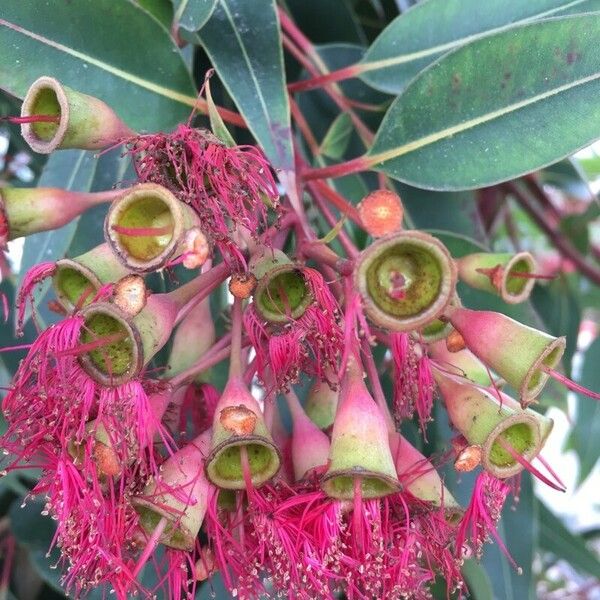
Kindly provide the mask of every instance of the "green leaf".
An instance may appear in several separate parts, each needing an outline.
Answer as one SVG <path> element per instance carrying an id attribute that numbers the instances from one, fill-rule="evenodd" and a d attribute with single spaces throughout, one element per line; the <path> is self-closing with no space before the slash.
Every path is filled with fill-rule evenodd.
<path id="1" fill-rule="evenodd" d="M 217 109 L 212 97 L 209 78 L 207 77 L 205 81 L 205 92 L 208 108 L 208 114 L 212 132 L 217 137 L 227 146 L 232 147 L 236 145 L 235 141 L 226 126 Z"/>
<path id="2" fill-rule="evenodd" d="M 479 0 L 428 0 L 420 3 L 391 22 L 375 40 L 359 65 L 361 79 L 376 88 L 397 95 L 413 77 L 443 54 L 486 35 L 506 29 L 516 24 L 551 16 L 573 12 L 582 13 L 600 9 L 600 2 L 596 0 L 538 0 L 534 1 L 506 0 L 499 2 L 483 2 Z"/>
<path id="3" fill-rule="evenodd" d="M 419 75 L 392 105 L 382 123 L 368 157 L 377 169 L 399 180 L 427 189 L 448 190 L 470 189 L 504 181 L 554 162 L 597 139 L 600 128 L 600 104 L 595 101 L 600 91 L 600 54 L 597 50 L 597 40 L 600 35 L 600 13 L 551 19 L 521 26 L 477 40 L 446 55 Z"/>
<path id="4" fill-rule="evenodd" d="M 211 17 L 197 35 L 227 90 L 243 115 L 251 131 L 275 167 L 286 170 L 293 170 L 293 155 L 289 103 L 285 84 L 280 29 L 274 0 L 219 0 Z"/>
<path id="5" fill-rule="evenodd" d="M 170 30 L 173 19 L 173 6 L 171 0 L 132 0 L 134 2 L 153 16 L 157 20 L 168 30 Z"/>
<path id="6" fill-rule="evenodd" d="M 482 243 L 486 243 L 486 235 L 479 215 L 474 192 L 434 192 L 421 190 L 398 182 L 395 187 L 401 197 L 405 210 L 411 218 L 413 227 L 424 229 L 443 229 L 467 236 Z"/>
<path id="7" fill-rule="evenodd" d="M 175 9 L 174 22 L 181 28 L 190 32 L 195 32 L 201 29 L 209 19 L 216 6 L 216 0 L 174 0 Z"/>
<path id="8" fill-rule="evenodd" d="M 78 0 L 74 2 L 38 2 L 34 11 L 29 3 L 18 0 L 3 0 L 0 18 L 0 86 L 11 94 L 23 97 L 31 83 L 42 75 L 54 76 L 68 86 L 106 101 L 131 128 L 145 130 L 171 128 L 188 117 L 195 100 L 195 88 L 178 49 L 163 26 L 144 10 L 126 0 Z"/>
<path id="9" fill-rule="evenodd" d="M 545 324 L 545 330 L 556 336 L 566 336 L 567 344 L 563 360 L 567 374 L 571 373 L 571 362 L 577 346 L 577 339 L 581 318 L 581 310 L 577 299 L 566 278 L 562 277 L 545 285 L 536 285 L 532 291 L 531 300 L 535 308 Z"/>
<path id="10" fill-rule="evenodd" d="M 576 404 L 576 420 L 568 443 L 577 453 L 580 459 L 579 484 L 583 482 L 592 471 L 600 455 L 600 402 L 582 395 L 578 393 Z M 600 391 L 600 341 L 598 337 L 585 353 L 581 374 L 577 382 L 592 390 Z"/>
<path id="11" fill-rule="evenodd" d="M 354 129 L 352 121 L 348 113 L 340 113 L 331 125 L 320 145 L 320 153 L 323 155 L 333 159 L 341 159 L 347 150 L 351 135 Z"/>
<path id="12" fill-rule="evenodd" d="M 462 569 L 462 573 L 466 580 L 468 589 L 472 600 L 493 600 L 493 594 L 490 580 L 486 572 L 479 563 L 472 559 L 469 559 L 464 562 Z"/>
<path id="13" fill-rule="evenodd" d="M 543 503 L 538 501 L 540 529 L 540 548 L 568 562 L 572 567 L 581 572 L 600 578 L 600 559 L 589 550 L 581 536 L 575 535 L 568 530 L 560 519 L 551 512 Z"/>
<path id="14" fill-rule="evenodd" d="M 539 533 L 537 514 L 537 503 L 534 498 L 530 474 L 525 474 L 522 478 L 522 483 L 519 503 L 513 508 L 511 498 L 507 499 L 498 527 L 498 531 L 516 563 L 522 570 L 522 575 L 511 565 L 496 543 L 485 545 L 482 565 L 490 578 L 495 598 L 499 600 L 532 600 L 536 599 L 532 569 L 535 550 L 537 546 Z"/>

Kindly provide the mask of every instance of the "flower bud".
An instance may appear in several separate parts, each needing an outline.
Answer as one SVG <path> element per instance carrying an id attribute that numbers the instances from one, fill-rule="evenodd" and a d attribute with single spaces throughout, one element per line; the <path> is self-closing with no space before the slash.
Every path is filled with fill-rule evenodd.
<path id="1" fill-rule="evenodd" d="M 241 446 L 246 448 L 252 484 L 257 487 L 265 483 L 276 474 L 280 466 L 280 454 L 264 421 L 261 409 L 241 379 L 235 376 L 230 378 L 216 408 L 213 422 L 211 451 L 206 463 L 206 472 L 209 479 L 217 486 L 227 489 L 245 489 L 246 485 L 242 465 Z"/>
<path id="2" fill-rule="evenodd" d="M 399 231 L 402 227 L 402 222 L 404 210 L 400 197 L 395 193 L 389 190 L 384 189 L 380 189 L 372 192 L 365 197 L 358 205 L 358 211 L 363 225 L 369 234 L 375 237 L 381 237 L 394 232 Z"/>
<path id="3" fill-rule="evenodd" d="M 164 267 L 169 261 L 186 252 L 187 248 L 186 231 L 199 225 L 199 218 L 191 207 L 180 201 L 165 188 L 155 184 L 139 184 L 129 190 L 112 204 L 105 221 L 104 228 L 105 238 L 121 261 L 129 269 L 136 272 L 151 272 Z"/>
<path id="4" fill-rule="evenodd" d="M 311 420 L 322 430 L 326 430 L 333 424 L 339 399 L 339 389 L 332 389 L 327 382 L 317 379 L 308 392 L 305 408 L 306 413 Z"/>
<path id="5" fill-rule="evenodd" d="M 536 269 L 536 264 L 532 255 L 526 251 L 515 254 L 507 253 L 476 253 L 465 256 L 457 260 L 459 278 L 471 287 L 498 295 L 507 303 L 514 304 L 525 301 L 529 296 L 535 284 L 535 279 L 526 277 L 534 273 Z"/>
<path id="6" fill-rule="evenodd" d="M 333 427 L 328 469 L 323 479 L 322 487 L 327 495 L 340 499 L 353 499 L 355 479 L 360 478 L 362 498 L 374 498 L 387 495 L 401 489 L 389 445 L 387 424 L 378 406 L 368 392 L 356 363 L 352 360 L 342 383 L 340 398 Z"/>
<path id="7" fill-rule="evenodd" d="M 468 349 L 517 390 L 523 404 L 527 404 L 536 398 L 543 388 L 548 378 L 544 368 L 554 368 L 560 361 L 565 349 L 565 337 L 556 338 L 520 323 L 502 314 L 490 311 L 476 311 L 463 308 L 455 308 L 450 315 L 450 321 L 463 337 Z"/>
<path id="8" fill-rule="evenodd" d="M 21 124 L 22 136 L 34 151 L 43 154 L 48 154 L 57 149 L 78 148 L 88 150 L 98 150 L 109 146 L 135 134 L 117 116 L 112 109 L 99 99 L 73 90 L 51 77 L 40 77 L 30 87 L 23 101 L 21 112 L 21 117 L 34 117 L 38 115 L 49 115 L 58 117 L 57 122 L 35 122 Z"/>
<path id="9" fill-rule="evenodd" d="M 94 193 L 74 192 L 57 188 L 17 188 L 5 187 L 0 189 L 0 223 L 5 222 L 8 229 L 7 240 L 60 228 L 82 214 L 91 207 L 110 201 L 122 194 L 122 190 L 112 190 Z"/>
<path id="10" fill-rule="evenodd" d="M 397 473 L 404 489 L 420 500 L 432 503 L 436 507 L 444 507 L 449 517 L 453 519 L 462 512 L 461 507 L 446 487 L 437 471 L 430 461 L 414 447 L 400 433 L 394 432 L 390 434 L 390 446 L 396 467 Z"/>
<path id="11" fill-rule="evenodd" d="M 128 269 L 121 264 L 108 245 L 104 243 L 86 253 L 72 259 L 62 259 L 56 262 L 56 270 L 53 276 L 53 286 L 59 303 L 69 312 L 86 305 L 92 300 L 102 285 L 115 281 L 129 274 Z"/>
<path id="12" fill-rule="evenodd" d="M 208 501 L 209 483 L 204 472 L 204 460 L 210 448 L 210 430 L 202 434 L 189 444 L 168 458 L 161 466 L 159 476 L 149 481 L 141 495 L 133 499 L 134 505 L 140 516 L 140 524 L 148 534 L 152 534 L 163 516 L 168 521 L 159 541 L 167 546 L 181 550 L 192 551 L 206 512 Z"/>
<path id="13" fill-rule="evenodd" d="M 436 369 L 435 377 L 443 397 L 450 420 L 454 426 L 464 437 L 470 445 L 480 446 L 482 450 L 481 460 L 485 469 L 498 478 L 507 478 L 519 473 L 523 468 L 502 445 L 499 440 L 510 445 L 519 454 L 529 461 L 533 460 L 540 452 L 553 426 L 552 420 L 529 409 L 522 409 L 516 401 L 505 394 L 477 387 L 456 377 L 447 375 Z"/>
<path id="14" fill-rule="evenodd" d="M 416 231 L 403 231 L 376 241 L 361 253 L 354 274 L 356 286 L 362 296 L 365 312 L 374 323 L 393 331 L 409 331 L 427 326 L 444 312 L 455 292 L 456 267 L 444 245 L 428 234 Z"/>
<path id="15" fill-rule="evenodd" d="M 485 366 L 471 351 L 466 348 L 457 352 L 449 352 L 445 341 L 441 340 L 428 346 L 428 350 L 431 357 L 441 368 L 458 376 L 461 376 L 481 386 L 487 386 L 492 383 L 488 370 Z"/>

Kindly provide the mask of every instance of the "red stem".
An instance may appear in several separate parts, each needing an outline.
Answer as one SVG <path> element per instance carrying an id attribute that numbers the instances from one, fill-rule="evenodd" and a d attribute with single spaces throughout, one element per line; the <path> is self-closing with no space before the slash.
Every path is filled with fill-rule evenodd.
<path id="1" fill-rule="evenodd" d="M 342 81 L 356 76 L 360 71 L 359 65 L 352 65 L 309 79 L 292 83 L 288 85 L 288 90 L 291 92 L 301 92 L 306 91 L 327 85 L 338 81 Z"/>
<path id="2" fill-rule="evenodd" d="M 324 182 L 322 181 L 316 181 L 312 183 L 307 184 L 311 190 L 315 190 L 329 202 L 335 206 L 340 212 L 352 220 L 357 224 L 362 227 L 362 222 L 359 213 L 355 206 L 351 204 L 342 196 Z"/>
<path id="3" fill-rule="evenodd" d="M 345 162 L 319 168 L 307 169 L 302 175 L 304 181 L 308 181 L 318 179 L 337 178 L 356 173 L 362 172 L 367 170 L 372 166 L 369 160 L 365 155 Z"/>
<path id="4" fill-rule="evenodd" d="M 581 273 L 584 276 L 597 285 L 600 285 L 600 269 L 588 263 L 585 259 L 577 250 L 561 233 L 558 228 L 547 222 L 546 217 L 542 209 L 531 201 L 528 196 L 521 191 L 514 183 L 506 183 L 503 187 L 507 191 L 516 199 L 521 206 L 530 216 L 533 220 L 552 242 L 562 255 L 573 262 Z"/>

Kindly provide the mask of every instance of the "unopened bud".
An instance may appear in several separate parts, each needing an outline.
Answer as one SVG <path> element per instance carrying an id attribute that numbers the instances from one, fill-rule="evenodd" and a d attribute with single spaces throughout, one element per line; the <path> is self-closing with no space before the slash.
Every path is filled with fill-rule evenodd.
<path id="1" fill-rule="evenodd" d="M 201 229 L 197 227 L 194 227 L 185 232 L 183 267 L 190 269 L 199 268 L 206 262 L 210 254 L 210 244 Z"/>
<path id="2" fill-rule="evenodd" d="M 140 275 L 131 274 L 124 277 L 117 282 L 114 287 L 113 298 L 113 302 L 126 313 L 131 316 L 135 316 L 146 306 L 147 292 L 144 280 Z"/>
<path id="3" fill-rule="evenodd" d="M 358 206 L 358 211 L 363 225 L 369 234 L 375 237 L 381 237 L 400 230 L 402 226 L 403 212 L 403 208 L 401 200 L 399 196 L 393 192 L 384 189 L 380 189 L 373 192 L 366 196 Z"/>
<path id="4" fill-rule="evenodd" d="M 460 472 L 468 472 L 473 470 L 481 463 L 482 457 L 482 447 L 474 444 L 463 449 L 458 455 L 454 464 L 455 469 Z"/>
<path id="5" fill-rule="evenodd" d="M 241 404 L 237 406 L 230 406 L 223 409 L 220 414 L 220 421 L 223 427 L 228 431 L 240 436 L 252 434 L 255 429 L 257 421 L 257 416 L 253 411 Z"/>
<path id="6" fill-rule="evenodd" d="M 229 284 L 229 291 L 235 298 L 246 299 L 252 295 L 257 283 L 256 277 L 251 273 L 241 273 L 232 275 Z"/>
<path id="7" fill-rule="evenodd" d="M 463 336 L 456 330 L 452 330 L 446 339 L 446 346 L 449 352 L 454 353 L 458 352 L 464 349 L 466 346 Z"/>

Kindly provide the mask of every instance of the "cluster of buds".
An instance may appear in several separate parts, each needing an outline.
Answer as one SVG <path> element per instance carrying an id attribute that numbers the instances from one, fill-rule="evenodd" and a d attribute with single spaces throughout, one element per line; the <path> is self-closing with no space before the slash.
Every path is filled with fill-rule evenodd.
<path id="1" fill-rule="evenodd" d="M 279 199 L 272 171 L 258 148 L 228 146 L 206 131 L 182 124 L 173 133 L 136 135 L 103 103 L 44 76 L 33 84 L 22 106 L 23 137 L 39 153 L 74 147 L 94 150 L 124 144 L 139 180 L 128 187 L 88 195 L 47 188 L 1 190 L 0 232 L 6 240 L 61 226 L 98 203 L 109 203 L 104 229 L 105 243 L 77 257 L 39 265 L 27 273 L 17 299 L 18 326 L 40 280 L 52 278 L 55 301 L 64 318 L 39 334 L 19 366 L 2 404 L 9 428 L 0 441 L 7 452 L 5 471 L 35 466 L 43 472 L 31 495 L 42 495 L 58 529 L 53 543 L 61 550 L 64 587 L 77 598 L 98 586 L 107 586 L 121 600 L 136 592 L 147 598 L 160 592 L 142 587 L 142 570 L 155 567 L 165 598 L 194 597 L 197 584 L 219 573 L 232 596 L 314 598 L 430 598 L 430 587 L 441 574 L 451 593 L 465 591 L 460 565 L 467 554 L 479 556 L 490 537 L 504 547 L 495 528 L 505 499 L 524 468 L 559 490 L 562 485 L 540 456 L 553 422 L 529 407 L 551 376 L 575 386 L 557 371 L 566 343 L 495 312 L 464 309 L 457 292 L 457 279 L 513 303 L 525 301 L 536 281 L 535 260 L 530 254 L 475 254 L 455 259 L 438 239 L 424 232 L 403 229 L 400 197 L 386 189 L 373 192 L 358 206 L 361 224 L 370 237 L 366 248 L 339 256 L 313 233 L 298 205 Z M 402 421 L 416 417 L 424 436 L 438 394 L 457 436 L 447 454 L 427 458 L 397 431 Z M 461 507 L 446 487 L 438 469 L 450 459 L 457 471 L 480 470 L 469 506 Z M 232 329 L 217 340 L 209 299 L 229 279 Z M 168 293 L 152 293 L 145 276 L 177 266 L 201 272 Z M 229 378 L 221 393 L 206 381 L 209 368 L 228 358 Z M 393 397 L 384 397 L 381 374 L 393 380 Z M 302 403 L 296 392 L 310 380 L 313 385 Z M 538 458 L 551 471 L 548 477 L 531 463 Z M 503 391 L 509 385 L 518 399 Z"/>

